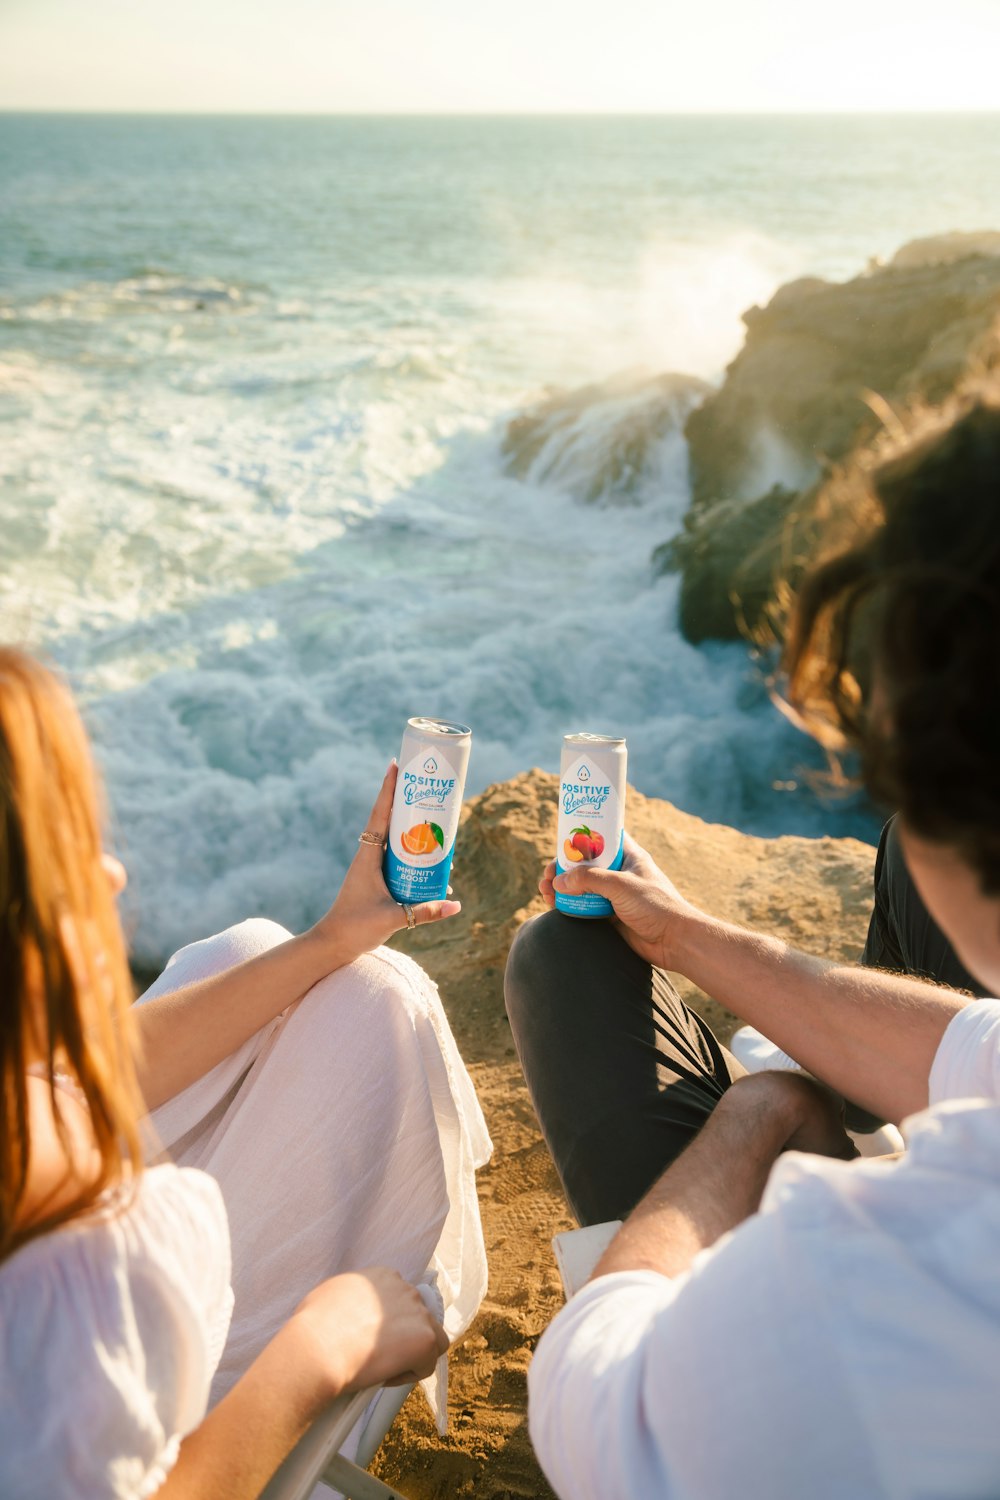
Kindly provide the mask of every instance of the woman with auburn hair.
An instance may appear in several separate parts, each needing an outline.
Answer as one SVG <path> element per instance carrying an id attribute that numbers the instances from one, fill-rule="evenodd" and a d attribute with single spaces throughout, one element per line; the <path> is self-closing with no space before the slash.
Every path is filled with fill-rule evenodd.
<path id="1" fill-rule="evenodd" d="M 109 1189 L 123 1189 L 141 1170 L 138 1121 L 142 1108 L 131 1049 L 131 983 L 113 901 L 124 872 L 102 851 L 94 786 L 84 732 L 64 690 L 42 667 L 21 653 L 0 650 L 0 974 L 3 978 L 0 1029 L 3 1129 L 0 1139 L 0 1258 L 7 1258 L 25 1242 L 88 1210 Z M 55 1088 L 61 1087 L 77 1107 L 64 1105 Z"/>
<path id="2" fill-rule="evenodd" d="M 473 1176 L 490 1152 L 484 1122 L 434 987 L 415 963 L 379 945 L 406 921 L 381 880 L 381 853 L 397 772 L 390 765 L 354 862 L 332 907 L 310 932 L 294 938 L 269 921 L 254 920 L 181 950 L 138 1006 L 131 1003 L 130 975 L 114 902 L 126 873 L 103 849 L 97 787 L 85 733 L 67 690 L 53 674 L 20 650 L 0 648 L 0 1488 L 4 1500 L 52 1500 L 56 1496 L 229 1500 L 255 1496 L 322 1408 L 340 1392 L 429 1374 L 446 1346 L 471 1320 L 485 1290 L 485 1261 Z M 432 1317 L 415 1284 L 436 1271 L 445 1309 L 443 1326 Z M 412 908 L 417 922 L 445 919 L 460 908 L 449 900 Z"/>

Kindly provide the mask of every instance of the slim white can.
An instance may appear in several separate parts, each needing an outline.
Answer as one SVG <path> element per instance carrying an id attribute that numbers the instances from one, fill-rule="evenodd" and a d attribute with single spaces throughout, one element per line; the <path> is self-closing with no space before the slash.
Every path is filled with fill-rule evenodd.
<path id="1" fill-rule="evenodd" d="M 627 761 L 626 739 L 579 732 L 565 736 L 562 747 L 556 858 L 558 875 L 579 867 L 618 869 L 622 863 Z M 593 893 L 570 895 L 556 893 L 556 910 L 575 917 L 596 918 L 613 915 L 612 903 Z"/>
<path id="2" fill-rule="evenodd" d="M 467 726 L 433 718 L 414 717 L 407 722 L 403 738 L 383 870 L 388 889 L 396 902 L 413 903 L 446 897 L 471 748 L 471 731 Z"/>

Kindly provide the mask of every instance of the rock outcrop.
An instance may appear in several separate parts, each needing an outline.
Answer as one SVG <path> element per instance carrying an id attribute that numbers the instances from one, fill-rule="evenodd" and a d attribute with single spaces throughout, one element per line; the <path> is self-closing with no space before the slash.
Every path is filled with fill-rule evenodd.
<path id="1" fill-rule="evenodd" d="M 555 484 L 583 502 L 630 503 L 641 499 L 643 484 L 659 479 L 660 445 L 673 434 L 679 438 L 686 417 L 711 388 L 694 376 L 671 374 L 653 376 L 628 371 L 601 383 L 551 394 L 532 409 L 510 422 L 501 449 L 507 472 L 517 478 Z"/>
<path id="2" fill-rule="evenodd" d="M 442 1441 L 421 1399 L 411 1397 L 377 1461 L 383 1477 L 413 1496 L 473 1495 L 485 1500 L 552 1497 L 532 1453 L 526 1429 L 526 1370 L 539 1335 L 563 1302 L 550 1244 L 551 1234 L 572 1227 L 550 1158 L 539 1133 L 516 1060 L 503 1006 L 502 975 L 509 944 L 520 923 L 543 908 L 536 883 L 555 843 L 557 777 L 535 770 L 488 789 L 466 805 L 458 838 L 454 883 L 464 907 L 459 918 L 401 934 L 394 942 L 417 958 L 438 982 L 457 1038 L 471 1069 L 495 1145 L 494 1161 L 479 1174 L 479 1194 L 490 1268 L 490 1288 L 481 1313 L 450 1359 L 451 1434 Z M 779 935 L 814 952 L 851 961 L 862 947 L 868 921 L 874 849 L 851 840 L 784 838 L 763 841 L 698 819 L 629 789 L 628 826 L 688 896 L 717 913 Z M 724 1040 L 731 1034 L 735 1018 L 682 982 L 682 989 Z"/>
<path id="3" fill-rule="evenodd" d="M 968 232 L 954 232 L 918 238 L 902 246 L 893 256 L 889 264 L 893 267 L 903 268 L 924 265 L 940 265 L 973 256 L 993 257 L 1000 256 L 1000 231 L 972 231 Z"/>
<path id="4" fill-rule="evenodd" d="M 509 1040 L 502 998 L 502 973 L 512 937 L 523 920 L 545 909 L 537 890 L 538 877 L 555 850 L 558 778 L 536 768 L 490 788 L 466 804 L 459 830 L 454 884 L 464 906 L 460 918 L 404 934 L 396 941 L 425 965 L 439 984 L 457 1034 L 475 1056 L 502 1057 Z M 664 801 L 648 798 L 628 788 L 627 826 L 689 898 L 727 918 L 780 933 L 791 941 L 844 960 L 856 957 L 863 944 L 870 904 L 873 852 L 870 846 L 851 839 L 784 837 L 765 840 L 702 821 Z M 726 1037 L 733 1020 L 710 1001 L 698 999 Z"/>
<path id="5" fill-rule="evenodd" d="M 791 571 L 817 542 L 816 517 L 825 508 L 824 480 L 833 468 L 865 447 L 897 410 L 919 403 L 939 405 L 967 382 L 1000 367 L 1000 235 L 942 236 L 903 247 L 892 262 L 842 285 L 809 278 L 781 287 L 766 308 L 752 308 L 743 316 L 748 330 L 744 348 L 728 369 L 723 385 L 692 412 L 687 423 L 693 497 L 683 533 L 661 553 L 660 561 L 682 568 L 681 625 L 688 639 L 734 636 L 756 625 L 781 573 Z"/>

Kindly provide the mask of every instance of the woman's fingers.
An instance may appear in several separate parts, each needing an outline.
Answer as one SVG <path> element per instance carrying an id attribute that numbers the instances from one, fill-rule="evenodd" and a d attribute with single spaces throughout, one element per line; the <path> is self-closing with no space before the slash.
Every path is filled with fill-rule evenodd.
<path id="1" fill-rule="evenodd" d="M 435 1320 L 429 1318 L 432 1328 L 434 1340 L 434 1349 L 428 1349 L 424 1357 L 411 1368 L 396 1375 L 384 1383 L 390 1386 L 412 1384 L 433 1374 L 438 1360 L 450 1348 L 450 1341 L 442 1326 Z"/>
<path id="2" fill-rule="evenodd" d="M 418 1366 L 397 1374 L 384 1382 L 388 1386 L 395 1386 L 412 1384 L 433 1374 L 438 1360 L 451 1346 L 447 1335 L 439 1324 L 434 1323 L 436 1347 L 434 1351 L 428 1353 Z"/>
<path id="3" fill-rule="evenodd" d="M 385 839 L 388 833 L 392 804 L 399 767 L 394 759 L 388 768 L 366 824 L 366 831 L 379 834 Z M 380 857 L 382 852 L 378 845 L 368 843 L 367 847 L 377 850 Z"/>
<path id="4" fill-rule="evenodd" d="M 382 835 L 383 839 L 387 839 L 393 801 L 398 775 L 398 764 L 394 759 L 388 768 L 366 824 L 366 831 Z M 451 899 L 426 902 L 412 906 L 414 924 L 425 924 L 456 915 L 461 911 L 461 902 Z M 381 862 L 384 847 L 365 841 L 359 848 L 375 849 Z M 382 883 L 386 899 L 396 906 L 405 919 L 404 903 L 394 901 Z M 452 888 L 450 884 L 447 888 L 447 896 L 451 898 Z M 359 866 L 359 871 L 370 868 L 366 866 Z"/>
<path id="5" fill-rule="evenodd" d="M 421 903 L 412 907 L 415 923 L 421 925 L 456 915 L 461 911 L 461 902 L 456 900 L 438 900 Z"/>

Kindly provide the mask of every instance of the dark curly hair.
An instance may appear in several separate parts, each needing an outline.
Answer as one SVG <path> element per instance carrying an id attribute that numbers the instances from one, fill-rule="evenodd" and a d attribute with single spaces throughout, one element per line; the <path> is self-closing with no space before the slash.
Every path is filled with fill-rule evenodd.
<path id="1" fill-rule="evenodd" d="M 856 475 L 862 511 L 874 498 L 878 520 L 860 542 L 815 567 L 799 587 L 783 656 L 788 701 L 806 727 L 831 749 L 850 747 L 859 752 L 863 782 L 876 800 L 899 811 L 918 836 L 953 847 L 976 872 L 985 894 L 1000 894 L 1000 406 L 980 397 L 944 424 L 912 436 L 868 475 Z"/>

